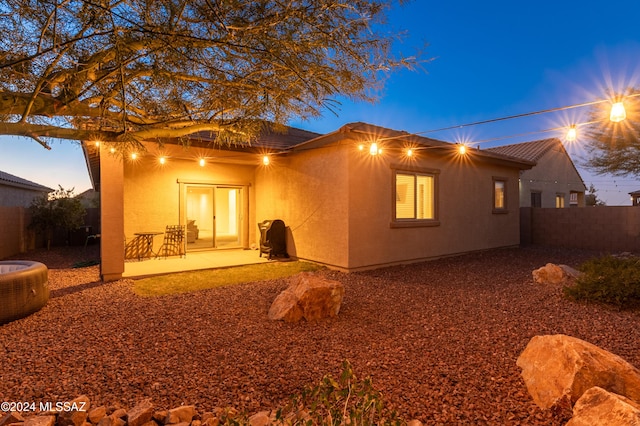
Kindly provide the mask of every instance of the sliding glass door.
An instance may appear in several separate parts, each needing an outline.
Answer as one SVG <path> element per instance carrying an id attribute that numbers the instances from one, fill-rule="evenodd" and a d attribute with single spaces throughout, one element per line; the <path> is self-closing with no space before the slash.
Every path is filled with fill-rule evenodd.
<path id="1" fill-rule="evenodd" d="M 241 246 L 242 198 L 242 187 L 215 185 L 186 185 L 185 210 L 186 216 L 187 250 L 222 248 L 236 248 Z"/>

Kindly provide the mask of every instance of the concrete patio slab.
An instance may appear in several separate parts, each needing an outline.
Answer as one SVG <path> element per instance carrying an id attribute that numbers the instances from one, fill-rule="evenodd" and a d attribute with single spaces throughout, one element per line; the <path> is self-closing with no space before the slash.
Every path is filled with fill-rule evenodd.
<path id="1" fill-rule="evenodd" d="M 138 261 L 126 261 L 123 276 L 125 278 L 139 278 L 170 273 L 237 266 L 253 264 L 265 263 L 270 261 L 265 257 L 260 257 L 258 250 L 231 249 L 229 250 L 219 250 L 188 252 L 184 257 L 155 258 Z"/>

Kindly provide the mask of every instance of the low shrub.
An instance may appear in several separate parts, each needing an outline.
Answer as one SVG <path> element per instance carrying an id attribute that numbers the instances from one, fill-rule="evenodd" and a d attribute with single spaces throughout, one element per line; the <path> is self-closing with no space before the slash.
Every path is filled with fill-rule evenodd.
<path id="1" fill-rule="evenodd" d="M 580 269 L 584 274 L 577 279 L 574 286 L 564 288 L 565 295 L 574 299 L 592 301 L 613 305 L 619 308 L 640 308 L 640 258 L 634 257 L 615 257 L 611 255 L 593 259 L 581 265 Z"/>
<path id="2" fill-rule="evenodd" d="M 406 425 L 405 421 L 401 420 L 394 411 L 385 409 L 382 394 L 374 388 L 370 377 L 358 381 L 348 360 L 344 360 L 342 365 L 343 369 L 340 378 L 336 380 L 330 375 L 325 375 L 318 385 L 306 387 L 300 394 L 294 395 L 286 406 L 277 410 L 271 424 L 277 425 L 300 426 L 331 425 L 370 426 L 376 425 L 395 426 Z M 223 414 L 220 418 L 220 425 L 229 426 L 243 426 L 249 424 L 247 414 L 237 414 L 233 409 Z"/>
<path id="3" fill-rule="evenodd" d="M 300 395 L 293 396 L 290 403 L 284 408 L 277 411 L 276 418 L 276 424 L 316 425 L 397 425 L 406 424 L 399 419 L 394 411 L 387 411 L 384 407 L 382 394 L 374 388 L 371 379 L 368 377 L 362 380 L 357 379 L 349 362 L 345 360 L 342 365 L 343 370 L 339 379 L 335 379 L 330 375 L 325 375 L 318 385 L 305 388 Z"/>

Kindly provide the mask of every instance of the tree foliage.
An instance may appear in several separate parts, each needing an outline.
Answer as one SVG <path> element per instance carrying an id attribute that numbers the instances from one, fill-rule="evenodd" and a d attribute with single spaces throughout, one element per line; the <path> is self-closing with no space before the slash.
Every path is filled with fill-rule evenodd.
<path id="1" fill-rule="evenodd" d="M 593 184 L 590 184 L 587 194 L 585 194 L 585 205 L 588 206 L 603 206 L 607 203 L 598 198 L 597 194 L 597 190 Z"/>
<path id="2" fill-rule="evenodd" d="M 49 248 L 55 230 L 60 229 L 70 231 L 79 228 L 84 222 L 84 218 L 86 211 L 80 200 L 74 197 L 74 189 L 65 189 L 59 185 L 59 188 L 50 194 L 46 194 L 34 199 L 29 208 L 31 219 L 29 227 L 44 235 L 47 241 L 47 248 Z"/>
<path id="3" fill-rule="evenodd" d="M 616 123 L 609 121 L 610 104 L 606 103 L 599 104 L 593 110 L 590 117 L 594 124 L 590 129 L 588 133 L 587 151 L 589 155 L 584 165 L 598 174 L 610 174 L 618 176 L 640 176 L 640 88 L 629 89 L 624 99 L 624 105 L 626 110 L 627 118 L 620 122 Z"/>
<path id="4" fill-rule="evenodd" d="M 388 31 L 384 25 L 390 2 L 381 0 L 49 0 L 3 0 L 0 4 L 0 134 L 31 136 L 47 147 L 46 137 L 135 143 L 145 140 L 183 137 L 201 131 L 217 133 L 223 141 L 245 141 L 266 123 L 286 123 L 291 117 L 308 118 L 338 106 L 337 98 L 343 95 L 355 100 L 374 101 L 387 72 L 399 67 L 413 67 L 419 58 L 393 58 L 392 47 L 397 34 Z"/>

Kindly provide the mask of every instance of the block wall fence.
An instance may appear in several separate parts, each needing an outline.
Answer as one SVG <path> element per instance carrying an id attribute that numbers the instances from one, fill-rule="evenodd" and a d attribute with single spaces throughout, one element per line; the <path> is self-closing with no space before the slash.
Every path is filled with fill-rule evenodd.
<path id="1" fill-rule="evenodd" d="M 632 252 L 640 252 L 640 206 L 596 206 L 580 208 L 576 207 L 559 209 L 553 208 L 520 208 L 521 245 L 532 245 L 593 250 L 611 253 L 627 251 Z"/>

